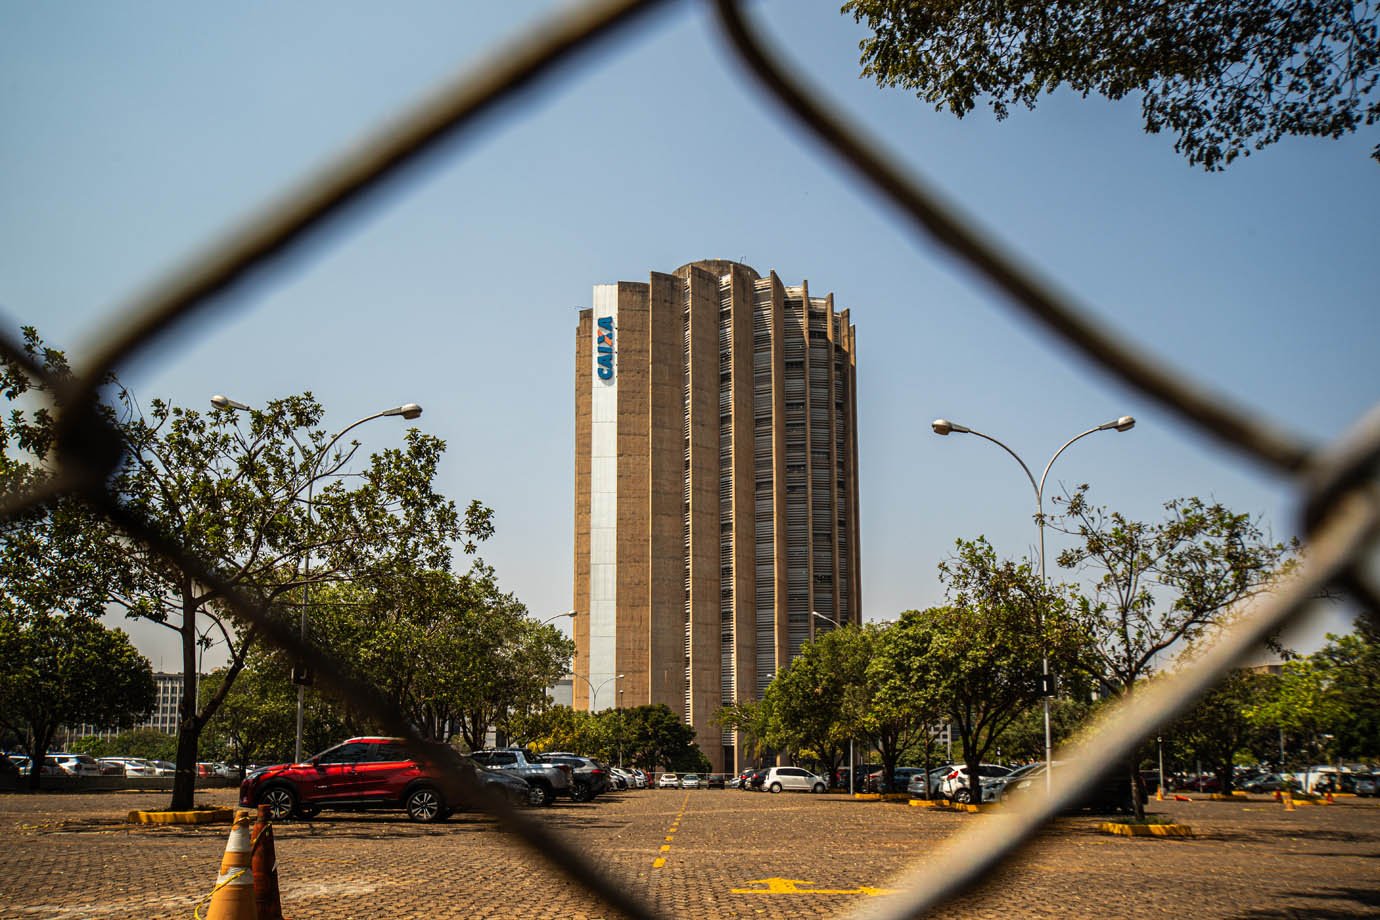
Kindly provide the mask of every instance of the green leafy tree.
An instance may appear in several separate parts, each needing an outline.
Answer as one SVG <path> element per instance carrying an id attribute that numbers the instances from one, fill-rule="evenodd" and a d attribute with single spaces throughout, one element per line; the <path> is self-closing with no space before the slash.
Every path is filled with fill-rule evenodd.
<path id="1" fill-rule="evenodd" d="M 770 748 L 767 740 L 770 718 L 769 704 L 762 700 L 744 700 L 723 707 L 716 717 L 717 723 L 726 730 L 736 732 L 738 743 L 748 761 L 760 764 Z"/>
<path id="2" fill-rule="evenodd" d="M 250 650 L 246 664 L 203 732 L 201 747 L 205 754 L 241 767 L 251 763 L 265 764 L 291 761 L 295 749 L 297 688 L 291 679 L 291 661 L 281 652 L 261 644 Z M 305 752 L 321 751 L 345 738 L 369 732 L 374 726 L 350 720 L 348 713 L 318 687 L 310 686 L 304 692 L 303 748 Z M 228 671 L 222 668 L 206 675 L 202 682 L 202 694 L 217 693 Z"/>
<path id="3" fill-rule="evenodd" d="M 517 714 L 507 722 L 509 729 L 509 742 L 536 752 L 549 751 L 569 751 L 585 756 L 608 758 L 605 726 L 601 725 L 601 716 L 563 705 L 554 705 Z"/>
<path id="4" fill-rule="evenodd" d="M 998 737 L 995 746 L 1002 757 L 1018 761 L 1043 760 L 1045 755 L 1044 706 L 1037 704 L 1025 708 Z M 1063 694 L 1050 698 L 1050 736 L 1052 744 L 1057 747 L 1071 738 L 1088 720 L 1094 706 L 1082 695 L 1068 692 L 1069 688 L 1065 686 Z"/>
<path id="5" fill-rule="evenodd" d="M 1330 678 L 1327 668 L 1311 657 L 1286 661 L 1280 673 L 1270 686 L 1272 691 L 1261 701 L 1248 709 L 1248 716 L 1263 730 L 1273 729 L 1284 733 L 1290 740 L 1289 746 L 1294 752 L 1296 765 L 1306 768 L 1336 753 L 1331 742 L 1335 740 L 1335 731 L 1347 716 L 1343 694 Z"/>
<path id="6" fill-rule="evenodd" d="M 1358 619 L 1351 634 L 1340 636 L 1329 635 L 1327 645 L 1312 656 L 1340 697 L 1340 712 L 1333 730 L 1340 756 L 1356 759 L 1380 759 L 1380 632 L 1371 618 L 1363 617 Z"/>
<path id="7" fill-rule="evenodd" d="M 574 647 L 555 627 L 534 622 L 514 595 L 501 591 L 493 569 L 479 561 L 465 577 L 445 571 L 420 572 L 398 580 L 386 579 L 368 587 L 358 584 L 336 588 L 323 599 L 313 633 L 316 641 L 395 702 L 424 736 L 445 743 L 457 732 L 471 750 L 481 749 L 490 727 L 505 733 L 529 731 L 522 719 L 550 706 L 547 688 L 564 674 Z"/>
<path id="8" fill-rule="evenodd" d="M 490 512 L 476 502 L 461 517 L 453 502 L 434 492 L 432 484 L 444 443 L 414 430 L 407 433 L 405 447 L 374 454 L 348 486 L 339 476 L 356 456 L 358 443 L 344 445 L 321 428 L 322 409 L 309 393 L 273 401 L 241 427 L 241 417 L 229 408 L 204 414 L 155 399 L 146 415 L 127 391 L 115 385 L 112 402 L 97 409 L 119 438 L 125 454 L 108 482 L 119 503 L 148 522 L 160 538 L 178 546 L 234 588 L 287 618 L 302 608 L 309 589 L 343 579 L 401 578 L 402 573 L 449 566 L 452 541 L 462 540 L 467 551 L 491 533 Z M 218 588 L 201 582 L 187 566 L 153 551 L 142 541 L 109 533 L 109 526 L 73 498 L 49 501 L 44 510 L 54 523 L 50 539 L 24 542 L 12 526 L 5 537 L 21 549 L 4 555 L 6 560 L 61 556 L 60 578 L 18 580 L 5 570 L 5 604 L 17 598 L 32 609 L 43 596 L 69 595 L 67 604 L 85 609 L 113 607 L 171 629 L 180 638 L 184 694 L 179 706 L 178 765 L 170 808 L 191 807 L 200 734 L 226 697 L 258 638 L 258 628 L 235 617 Z M 5 361 L 3 393 L 13 406 L 5 427 L 6 461 L 0 471 L 7 496 L 39 486 L 54 438 L 61 395 L 15 362 Z M 197 693 L 198 650 L 213 641 L 223 642 L 230 659 L 224 678 L 211 694 Z M 44 345 L 32 329 L 24 329 L 26 351 L 63 379 L 71 378 L 61 353 Z M 11 441 L 37 464 L 14 457 Z M 63 547 L 70 538 L 82 541 L 73 551 Z M 84 595 L 71 586 L 89 585 Z"/>
<path id="9" fill-rule="evenodd" d="M 1056 673 L 1072 669 L 1086 650 L 1086 635 L 1068 612 L 1066 600 L 1060 592 L 1046 590 L 1028 563 L 999 560 L 990 544 L 981 539 L 957 542 L 957 554 L 939 567 L 951 605 L 920 611 L 907 611 L 893 628 L 872 666 L 886 681 L 885 692 L 933 721 L 942 713 L 959 739 L 970 779 L 968 794 L 973 801 L 981 801 L 980 764 L 1006 729 L 1041 696 L 1041 650 L 1047 655 Z"/>
<path id="10" fill-rule="evenodd" d="M 431 488 L 444 443 L 413 428 L 405 434 L 405 447 L 375 453 L 348 485 L 340 476 L 357 452 L 357 442 L 344 447 L 321 427 L 322 408 L 309 394 L 271 401 L 262 411 L 252 411 L 244 431 L 238 413 L 225 408 L 206 414 L 155 400 L 147 417 L 126 397 L 123 430 L 130 455 L 111 483 L 122 502 L 153 523 L 161 535 L 218 572 L 228 584 L 289 618 L 309 602 L 308 590 L 340 580 L 396 579 L 403 573 L 448 566 L 451 540 L 480 540 L 492 532 L 488 511 L 474 502 L 463 518 L 452 503 Z M 184 695 L 179 707 L 179 746 L 171 809 L 191 806 L 200 734 L 234 684 L 259 636 L 256 626 L 239 620 L 225 604 L 218 588 L 200 583 L 180 565 L 135 542 L 125 543 L 121 559 L 138 578 L 134 589 L 111 598 L 132 617 L 146 618 L 175 632 L 181 641 Z M 223 644 L 230 660 L 222 679 L 210 693 L 197 692 L 197 649 L 208 633 Z"/>
<path id="11" fill-rule="evenodd" d="M 1211 171 L 1288 136 L 1340 138 L 1380 119 L 1376 88 L 1380 75 L 1380 53 L 1375 4 L 1366 0 L 1188 0 L 1172 3 L 1161 0 L 1055 0 L 1033 3 L 992 0 L 849 0 L 842 8 L 874 33 L 860 44 L 863 73 L 882 85 L 912 90 L 923 100 L 962 118 L 984 97 L 1001 120 L 1013 104 L 1033 109 L 1041 96 L 1061 87 L 1114 100 L 1139 93 L 1146 132 L 1176 134 L 1175 151 Z M 1380 160 L 1380 144 L 1371 155 Z"/>
<path id="12" fill-rule="evenodd" d="M 24 739 L 24 748 L 36 764 L 42 764 L 54 736 L 62 726 L 85 723 L 112 728 L 127 728 L 148 715 L 155 701 L 156 688 L 149 662 L 136 651 L 123 632 L 109 629 L 93 619 L 78 615 L 50 615 L 21 618 L 0 615 L 0 723 Z M 38 790 L 42 771 L 33 768 L 29 775 L 29 788 Z"/>
<path id="13" fill-rule="evenodd" d="M 667 769 L 675 771 L 706 771 L 710 764 L 694 740 L 694 730 L 663 703 L 627 708 L 620 710 L 627 721 L 627 736 L 631 746 L 626 756 L 627 763 L 648 771 Z"/>
<path id="14" fill-rule="evenodd" d="M 1247 749 L 1260 747 L 1261 735 L 1268 733 L 1254 716 L 1255 712 L 1273 688 L 1273 676 L 1263 672 L 1247 670 L 1234 670 L 1165 731 L 1185 754 L 1209 766 L 1218 779 L 1220 792 L 1232 792 L 1236 756 Z"/>
<path id="15" fill-rule="evenodd" d="M 851 626 L 824 632 L 803 646 L 799 655 L 775 675 L 765 692 L 763 710 L 767 714 L 765 739 L 772 748 L 788 753 L 798 760 L 815 762 L 826 776 L 833 776 L 846 752 L 848 743 L 856 726 L 856 720 L 849 718 L 849 696 L 853 689 L 865 682 L 867 665 L 870 659 L 868 638 L 856 627 Z"/>
<path id="16" fill-rule="evenodd" d="M 62 495 L 32 509 L 0 519 L 0 613 L 13 616 L 43 616 L 56 613 L 94 618 L 104 614 L 109 595 L 125 580 L 127 573 L 118 561 L 116 532 L 105 520 L 77 497 Z M 73 375 L 63 353 L 46 345 L 33 327 L 22 328 L 23 348 L 29 358 L 60 385 L 54 391 L 32 376 L 21 364 L 0 357 L 0 391 L 9 408 L 0 419 L 0 499 L 15 499 L 54 485 L 58 420 L 63 409 L 62 386 L 73 383 Z M 113 424 L 116 415 L 108 405 L 97 407 L 102 419 Z"/>
<path id="17" fill-rule="evenodd" d="M 1182 645 L 1191 645 L 1222 624 L 1240 604 L 1269 589 L 1289 563 L 1289 546 L 1269 540 L 1257 520 L 1195 497 L 1167 501 L 1165 520 L 1155 523 L 1138 522 L 1088 503 L 1086 485 L 1062 501 L 1064 512 L 1051 520 L 1051 526 L 1075 538 L 1076 544 L 1058 555 L 1060 566 L 1094 575 L 1093 597 L 1081 600 L 1078 616 L 1091 640 L 1091 653 L 1083 661 L 1087 674 L 1112 696 L 1122 696 L 1154 672 L 1159 657 Z M 1137 762 L 1127 763 L 1131 783 L 1136 782 Z"/>

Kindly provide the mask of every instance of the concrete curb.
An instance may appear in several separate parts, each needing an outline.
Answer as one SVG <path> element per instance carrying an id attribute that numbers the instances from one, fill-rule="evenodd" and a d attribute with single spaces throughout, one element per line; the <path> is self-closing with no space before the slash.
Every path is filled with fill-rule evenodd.
<path id="1" fill-rule="evenodd" d="M 229 824 L 233 821 L 235 810 L 231 808 L 211 808 L 185 811 L 145 811 L 135 810 L 128 813 L 127 822 L 133 824 L 169 825 L 174 824 L 213 824 L 218 823 Z"/>
<path id="2" fill-rule="evenodd" d="M 1128 824 L 1117 822 L 1105 822 L 1098 825 L 1098 830 L 1104 833 L 1125 836 L 1141 836 L 1174 837 L 1186 838 L 1194 836 L 1191 826 L 1178 824 Z"/>

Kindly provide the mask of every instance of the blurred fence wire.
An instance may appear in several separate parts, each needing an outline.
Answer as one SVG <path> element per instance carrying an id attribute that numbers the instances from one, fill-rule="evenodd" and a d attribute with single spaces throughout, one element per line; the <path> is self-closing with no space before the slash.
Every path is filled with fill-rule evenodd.
<path id="1" fill-rule="evenodd" d="M 821 150 L 880 196 L 918 236 L 969 269 L 1012 307 L 1038 321 L 1083 356 L 1238 453 L 1289 479 L 1295 486 L 1306 549 L 1298 575 L 1234 623 L 1196 662 L 1122 703 L 1096 735 L 1060 753 L 1072 762 L 1057 793 L 959 835 L 904 875 L 901 894 L 868 901 L 855 915 L 877 918 L 918 917 L 956 897 L 976 891 L 1048 821 L 1077 795 L 1078 786 L 1133 749 L 1276 632 L 1297 617 L 1322 593 L 1348 595 L 1367 611 L 1380 610 L 1380 584 L 1373 563 L 1380 516 L 1375 470 L 1380 462 L 1380 405 L 1330 445 L 1303 444 L 1283 427 L 1248 412 L 1097 325 L 1083 308 L 986 237 L 974 219 L 949 203 L 800 80 L 762 41 L 763 32 L 745 20 L 738 0 L 711 0 L 723 39 L 742 63 L 745 89 L 753 88 L 806 128 Z M 208 246 L 113 316 L 92 337 L 97 344 L 71 384 L 49 378 L 12 337 L 0 336 L 0 351 L 58 394 L 62 409 L 56 474 L 40 492 L 8 497 L 0 515 L 13 516 L 67 493 L 85 496 L 135 539 L 143 541 L 195 578 L 220 590 L 240 616 L 259 627 L 266 640 L 305 661 L 323 682 L 349 697 L 412 748 L 444 763 L 456 785 L 471 785 L 454 752 L 423 740 L 378 689 L 357 682 L 195 557 L 171 542 L 103 487 L 108 473 L 120 460 L 118 439 L 95 410 L 105 378 L 135 357 L 155 351 L 194 315 L 228 312 L 238 283 L 278 260 L 295 258 L 308 235 L 349 215 L 349 207 L 452 139 L 476 132 L 480 118 L 542 87 L 565 63 L 633 33 L 635 24 L 668 3 L 658 0 L 599 0 L 560 10 L 444 84 Z M 627 917 L 656 918 L 654 908 L 572 845 L 505 803 L 471 790 L 504 829 L 589 892 Z"/>

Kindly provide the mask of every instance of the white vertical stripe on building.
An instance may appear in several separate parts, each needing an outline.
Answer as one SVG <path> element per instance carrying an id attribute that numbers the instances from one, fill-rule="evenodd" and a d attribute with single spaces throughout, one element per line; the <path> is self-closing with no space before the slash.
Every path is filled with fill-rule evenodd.
<path id="1" fill-rule="evenodd" d="M 618 338 L 617 321 L 618 287 L 615 283 L 593 286 L 593 335 L 588 347 L 592 366 L 591 435 L 589 653 L 589 680 L 592 688 L 615 684 L 616 663 L 617 428 Z M 614 331 L 613 374 L 609 380 L 600 377 L 599 350 L 602 317 L 611 319 Z M 603 687 L 597 701 L 602 709 L 613 705 L 617 697 L 616 687 Z M 597 700 L 590 699 L 591 710 Z"/>

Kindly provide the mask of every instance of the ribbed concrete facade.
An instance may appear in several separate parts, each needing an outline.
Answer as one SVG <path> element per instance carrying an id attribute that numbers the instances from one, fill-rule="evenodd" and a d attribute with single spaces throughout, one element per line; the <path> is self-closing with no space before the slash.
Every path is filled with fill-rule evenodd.
<path id="1" fill-rule="evenodd" d="M 806 282 L 795 288 L 733 261 L 700 261 L 638 283 L 596 285 L 591 309 L 581 310 L 576 337 L 575 557 L 574 561 L 575 707 L 596 709 L 661 702 L 682 713 L 717 772 L 738 768 L 735 740 L 713 722 L 723 703 L 758 698 L 769 681 L 817 631 L 861 619 L 857 471 L 855 333 L 847 310 L 835 314 L 832 295 L 811 298 Z"/>

